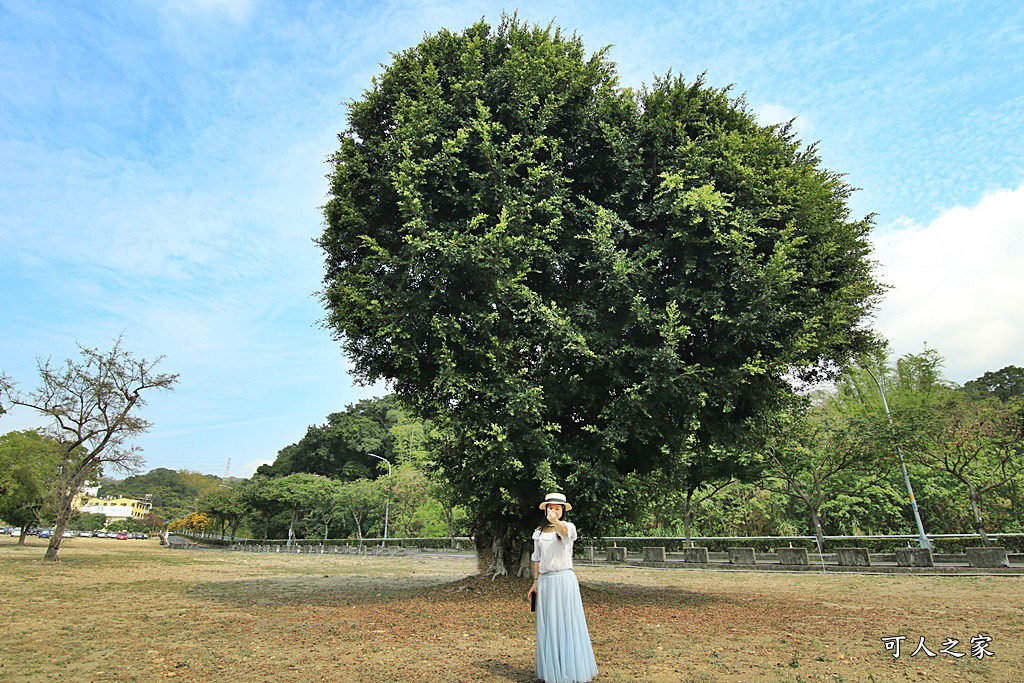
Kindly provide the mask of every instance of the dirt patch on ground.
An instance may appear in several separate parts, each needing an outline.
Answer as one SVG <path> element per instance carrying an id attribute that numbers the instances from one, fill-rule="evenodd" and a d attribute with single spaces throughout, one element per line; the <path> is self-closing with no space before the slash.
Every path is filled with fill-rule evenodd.
<path id="1" fill-rule="evenodd" d="M 41 564 L 42 540 L 20 549 L 4 537 L 0 551 L 0 680 L 15 683 L 58 680 L 109 681 L 449 681 L 534 682 L 534 621 L 524 597 L 529 581 L 477 578 L 475 560 L 453 558 L 254 555 L 211 551 L 169 551 L 151 542 L 71 538 L 58 565 Z M 578 566 L 601 681 L 772 682 L 1020 681 L 1024 651 L 1024 581 L 1018 577 L 927 577 L 716 572 Z M 981 633 L 990 638 L 992 657 L 972 658 L 970 639 Z M 905 635 L 899 660 L 885 650 L 882 637 Z M 962 658 L 938 653 L 947 638 L 957 639 Z M 913 653 L 922 636 L 935 657 Z"/>

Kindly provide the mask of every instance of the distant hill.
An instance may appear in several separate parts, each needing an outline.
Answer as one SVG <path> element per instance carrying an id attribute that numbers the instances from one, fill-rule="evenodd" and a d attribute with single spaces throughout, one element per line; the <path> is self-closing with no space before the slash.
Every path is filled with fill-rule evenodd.
<path id="1" fill-rule="evenodd" d="M 153 512 L 165 520 L 183 517 L 196 509 L 200 498 L 217 489 L 219 485 L 242 481 L 236 477 L 225 480 L 221 477 L 184 470 L 172 470 L 164 468 L 156 468 L 145 474 L 130 476 L 122 480 L 101 477 L 99 497 L 124 496 L 142 500 L 147 494 L 152 496 Z"/>

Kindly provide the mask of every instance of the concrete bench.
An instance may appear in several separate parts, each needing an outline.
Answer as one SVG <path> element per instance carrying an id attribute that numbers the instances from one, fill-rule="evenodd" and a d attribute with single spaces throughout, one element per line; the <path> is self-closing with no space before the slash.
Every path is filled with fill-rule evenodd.
<path id="1" fill-rule="evenodd" d="M 838 548 L 836 552 L 838 566 L 844 566 L 867 567 L 871 566 L 871 561 L 867 548 Z"/>
<path id="2" fill-rule="evenodd" d="M 607 561 L 612 562 L 625 562 L 627 559 L 627 548 L 614 546 L 607 548 Z"/>
<path id="3" fill-rule="evenodd" d="M 708 549 L 705 547 L 689 547 L 683 549 L 683 558 L 685 563 L 700 564 L 708 564 L 709 559 L 708 554 Z"/>
<path id="4" fill-rule="evenodd" d="M 169 542 L 167 545 L 168 548 L 173 549 L 179 549 L 190 550 L 195 549 L 199 547 L 197 543 L 183 542 Z"/>
<path id="5" fill-rule="evenodd" d="M 970 566 L 977 568 L 987 568 L 1008 567 L 1009 563 L 1005 548 L 999 547 L 977 547 L 973 548 L 966 548 L 965 553 Z"/>
<path id="6" fill-rule="evenodd" d="M 805 566 L 809 564 L 808 559 L 808 553 L 806 548 L 779 548 L 776 552 L 778 556 L 780 565 L 795 566 Z"/>
<path id="7" fill-rule="evenodd" d="M 642 557 L 644 562 L 665 562 L 666 560 L 665 548 L 662 546 L 656 546 L 652 547 L 642 547 Z"/>
<path id="8" fill-rule="evenodd" d="M 752 566 L 756 565 L 756 557 L 754 548 L 738 547 L 732 547 L 727 549 L 729 563 L 736 565 L 748 565 Z"/>
<path id="9" fill-rule="evenodd" d="M 895 551 L 895 557 L 897 565 L 901 567 L 934 567 L 934 560 L 932 550 L 928 548 L 897 548 Z"/>

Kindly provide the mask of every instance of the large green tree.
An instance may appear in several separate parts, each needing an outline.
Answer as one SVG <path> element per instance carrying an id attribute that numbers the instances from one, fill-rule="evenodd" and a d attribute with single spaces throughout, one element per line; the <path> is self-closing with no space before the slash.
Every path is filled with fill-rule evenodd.
<path id="1" fill-rule="evenodd" d="M 934 404 L 919 409 L 905 417 L 912 443 L 911 456 L 924 467 L 946 473 L 962 486 L 970 506 L 971 525 L 985 545 L 989 544 L 983 508 L 983 497 L 1007 485 L 1024 473 L 1024 401 L 1016 397 L 1005 402 L 993 397 L 976 397 L 949 390 Z"/>
<path id="2" fill-rule="evenodd" d="M 819 395 L 807 407 L 784 412 L 771 422 L 763 453 L 765 464 L 762 485 L 765 489 L 787 495 L 803 504 L 808 512 L 811 532 L 815 535 L 819 552 L 825 549 L 824 530 L 821 517 L 823 508 L 843 494 L 862 494 L 864 490 L 874 488 L 887 474 L 887 461 L 879 457 L 871 423 L 845 414 L 832 398 Z"/>
<path id="3" fill-rule="evenodd" d="M 982 396 L 994 396 L 1005 402 L 1015 397 L 1024 396 L 1024 369 L 1018 366 L 1010 365 L 996 371 L 985 372 L 982 376 L 963 385 L 964 391 L 973 395 Z"/>
<path id="4" fill-rule="evenodd" d="M 490 571 L 528 570 L 525 542 L 540 494 L 557 486 L 574 498 L 582 528 L 594 534 L 631 513 L 626 476 L 672 466 L 681 453 L 703 454 L 737 445 L 792 392 L 791 376 L 814 377 L 872 344 L 864 320 L 879 290 L 868 262 L 870 220 L 851 219 L 846 202 L 852 190 L 785 126 L 760 126 L 745 104 L 724 89 L 670 75 L 639 91 L 622 88 L 604 50 L 588 56 L 580 38 L 506 17 L 496 28 L 481 22 L 460 33 L 441 31 L 395 57 L 360 100 L 354 101 L 335 156 L 323 237 L 327 319 L 364 381 L 389 380 L 400 398 L 437 426 L 436 464 L 466 498 L 481 551 L 494 551 Z"/>
<path id="5" fill-rule="evenodd" d="M 347 521 L 351 521 L 355 537 L 361 541 L 363 537 L 364 527 L 364 521 L 377 510 L 383 506 L 383 493 L 381 487 L 374 481 L 366 479 L 360 479 L 343 483 L 339 489 L 336 501 L 339 510 Z"/>
<path id="6" fill-rule="evenodd" d="M 372 453 L 395 463 L 400 451 L 409 449 L 418 425 L 422 431 L 422 423 L 410 417 L 394 395 L 380 398 L 367 399 L 348 406 L 343 411 L 330 414 L 324 424 L 311 426 L 299 441 L 280 450 L 273 464 L 260 466 L 258 472 L 263 475 L 277 477 L 297 473 L 317 474 L 337 479 L 350 480 L 375 477 L 377 473 L 376 461 L 367 454 Z"/>
<path id="7" fill-rule="evenodd" d="M 235 487 L 222 486 L 207 494 L 200 502 L 200 510 L 209 515 L 216 521 L 220 522 L 221 536 L 225 535 L 225 531 L 229 531 L 230 536 L 233 540 L 240 524 L 247 510 L 243 502 L 242 492 L 244 485 L 240 484 Z"/>
<path id="8" fill-rule="evenodd" d="M 254 528 L 262 527 L 262 538 L 269 538 L 271 524 L 274 518 L 286 511 L 288 507 L 281 497 L 274 480 L 263 475 L 256 474 L 240 488 L 239 498 L 248 515 L 253 519 Z"/>
<path id="9" fill-rule="evenodd" d="M 36 430 L 26 430 L 6 433 L 0 436 L 0 519 L 20 527 L 22 531 L 18 543 L 23 546 L 28 527 L 39 520 L 40 514 L 47 502 L 47 494 L 52 488 L 52 483 L 57 479 L 60 456 L 60 443 Z"/>

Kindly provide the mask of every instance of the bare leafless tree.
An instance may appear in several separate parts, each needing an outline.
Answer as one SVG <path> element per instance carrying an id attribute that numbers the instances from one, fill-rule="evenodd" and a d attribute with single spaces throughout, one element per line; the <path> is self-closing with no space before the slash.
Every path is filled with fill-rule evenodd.
<path id="1" fill-rule="evenodd" d="M 49 359 L 38 359 L 39 386 L 31 392 L 21 393 L 6 375 L 0 374 L 0 413 L 6 406 L 22 406 L 36 411 L 50 420 L 47 432 L 60 443 L 62 460 L 52 493 L 55 525 L 45 556 L 46 560 L 57 561 L 63 533 L 73 512 L 73 503 L 84 484 L 107 466 L 116 471 L 130 472 L 142 464 L 141 448 L 131 443 L 134 438 L 150 429 L 151 423 L 137 415 L 146 402 L 143 395 L 152 390 L 172 390 L 179 375 L 157 372 L 156 367 L 163 359 L 163 355 L 152 361 L 136 358 L 122 347 L 123 338 L 119 337 L 108 352 L 79 345 L 80 359 L 68 359 L 62 364 L 55 364 Z"/>

